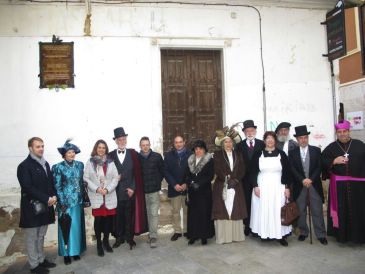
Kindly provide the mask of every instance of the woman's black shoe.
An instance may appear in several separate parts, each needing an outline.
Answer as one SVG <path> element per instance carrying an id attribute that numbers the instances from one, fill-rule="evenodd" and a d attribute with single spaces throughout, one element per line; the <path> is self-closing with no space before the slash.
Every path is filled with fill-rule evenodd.
<path id="1" fill-rule="evenodd" d="M 206 245 L 207 243 L 207 239 L 201 239 L 201 243 L 202 245 Z"/>
<path id="2" fill-rule="evenodd" d="M 117 248 L 122 244 L 126 241 L 125 240 L 119 237 L 118 237 L 113 245 L 113 248 Z"/>
<path id="3" fill-rule="evenodd" d="M 80 256 L 73 256 L 74 261 L 77 261 L 81 259 Z"/>
<path id="4" fill-rule="evenodd" d="M 193 245 L 195 243 L 195 239 L 191 239 L 188 241 L 188 245 Z"/>
<path id="5" fill-rule="evenodd" d="M 104 255 L 104 251 L 102 245 L 101 241 L 100 243 L 99 241 L 97 244 L 97 255 L 101 257 L 105 256 Z"/>
<path id="6" fill-rule="evenodd" d="M 106 252 L 111 253 L 113 253 L 113 249 L 111 247 L 109 243 L 109 239 L 105 238 L 103 240 L 103 248 L 104 248 Z"/>
<path id="7" fill-rule="evenodd" d="M 64 264 L 67 265 L 71 264 L 71 258 L 69 256 L 65 256 L 64 259 Z"/>
<path id="8" fill-rule="evenodd" d="M 130 251 L 131 250 L 136 246 L 136 244 L 134 240 L 129 240 L 128 243 L 130 247 Z"/>
<path id="9" fill-rule="evenodd" d="M 287 247 L 288 245 L 288 241 L 287 243 L 286 239 L 283 238 L 277 241 L 283 246 Z"/>

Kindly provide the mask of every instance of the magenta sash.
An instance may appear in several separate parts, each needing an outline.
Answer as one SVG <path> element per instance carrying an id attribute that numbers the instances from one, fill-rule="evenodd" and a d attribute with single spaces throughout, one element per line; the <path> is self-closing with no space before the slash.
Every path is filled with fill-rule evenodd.
<path id="1" fill-rule="evenodd" d="M 365 182 L 365 178 L 361 178 L 348 176 L 341 176 L 333 174 L 331 174 L 330 181 L 330 215 L 332 219 L 333 223 L 333 227 L 337 228 L 339 227 L 338 208 L 337 183 L 337 181 L 361 181 Z"/>

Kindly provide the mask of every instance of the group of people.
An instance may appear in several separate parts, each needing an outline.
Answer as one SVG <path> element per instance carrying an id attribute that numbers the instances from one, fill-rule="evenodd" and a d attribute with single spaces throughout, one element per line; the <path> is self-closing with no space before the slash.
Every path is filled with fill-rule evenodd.
<path id="1" fill-rule="evenodd" d="M 157 247 L 158 214 L 160 203 L 161 180 L 166 179 L 172 210 L 173 233 L 171 242 L 186 236 L 189 246 L 200 240 L 203 246 L 214 236 L 217 244 L 245 241 L 245 236 L 251 235 L 264 241 L 277 240 L 282 246 L 288 246 L 287 238 L 292 232 L 292 225 L 282 225 L 281 209 L 290 199 L 296 201 L 300 214 L 296 224 L 300 232 L 297 240 L 305 241 L 309 234 L 306 208 L 310 209 L 315 235 L 322 245 L 327 245 L 326 235 L 334 236 L 340 242 L 365 243 L 365 143 L 350 137 L 350 122 L 342 121 L 335 125 L 337 140 L 329 145 L 322 153 L 319 148 L 308 144 L 310 133 L 305 125 L 295 127 L 296 142 L 289 137 L 291 123 L 281 122 L 275 131 L 266 131 L 262 141 L 256 138 L 256 126 L 252 120 L 245 120 L 242 130 L 246 138 L 242 141 L 238 132 L 232 127 L 216 131 L 215 145 L 220 148 L 209 154 L 206 143 L 202 140 L 196 140 L 188 150 L 184 137 L 178 136 L 174 137 L 173 148 L 163 156 L 153 151 L 148 137 L 140 138 L 140 152 L 127 148 L 127 135 L 122 127 L 114 129 L 114 138 L 117 148 L 110 152 L 105 140 L 98 140 L 93 147 L 90 158 L 85 165 L 74 158 L 81 150 L 69 140 L 58 150 L 64 160 L 50 168 L 44 157 L 44 144 L 42 138 L 34 137 L 28 141 L 29 155 L 18 167 L 17 174 L 21 189 L 21 211 L 20 226 L 25 230 L 28 259 L 32 273 L 46 273 L 56 265 L 45 258 L 43 246 L 48 225 L 55 222 L 55 205 L 58 221 L 58 254 L 64 257 L 64 263 L 69 264 L 74 260 L 80 260 L 80 256 L 86 249 L 84 207 L 92 206 L 97 254 L 101 256 L 126 242 L 131 250 L 137 245 L 133 237 L 149 231 L 148 242 L 151 248 Z M 322 179 L 330 178 L 326 232 L 323 214 L 324 197 Z M 111 247 L 109 240 L 110 234 L 116 239 Z"/>

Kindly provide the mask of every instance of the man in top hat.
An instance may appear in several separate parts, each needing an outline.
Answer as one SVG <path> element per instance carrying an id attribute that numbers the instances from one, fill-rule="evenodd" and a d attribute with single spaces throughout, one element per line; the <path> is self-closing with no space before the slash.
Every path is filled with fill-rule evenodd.
<path id="1" fill-rule="evenodd" d="M 308 237 L 309 231 L 307 223 L 307 206 L 309 206 L 313 223 L 315 234 L 320 243 L 327 246 L 326 232 L 323 214 L 323 204 L 324 200 L 322 182 L 320 175 L 321 173 L 321 152 L 319 148 L 314 146 L 309 145 L 309 133 L 305 125 L 301 126 L 295 127 L 295 132 L 294 136 L 297 139 L 299 146 L 289 151 L 289 159 L 291 166 L 293 178 L 293 197 L 297 204 L 300 212 L 300 216 L 297 223 L 300 233 L 298 240 L 303 241 Z"/>
<path id="2" fill-rule="evenodd" d="M 288 155 L 291 150 L 298 146 L 298 145 L 294 140 L 290 139 L 290 134 L 289 136 L 291 124 L 288 122 L 281 122 L 277 127 L 275 130 L 275 132 L 277 136 L 277 140 L 276 147 L 281 150 L 282 150 Z"/>
<path id="3" fill-rule="evenodd" d="M 323 173 L 326 178 L 330 178 L 330 182 L 328 202 L 327 227 L 327 234 L 336 237 L 337 241 L 342 242 L 350 241 L 356 243 L 365 243 L 365 144 L 361 141 L 356 139 L 352 139 L 350 135 L 350 122 L 345 120 L 335 124 L 337 140 L 328 145 L 325 149 L 322 154 Z"/>
<path id="4" fill-rule="evenodd" d="M 242 131 L 244 132 L 246 138 L 235 146 L 238 152 L 242 153 L 245 165 L 246 171 L 245 175 L 242 181 L 246 203 L 247 213 L 247 217 L 244 221 L 245 228 L 244 232 L 247 237 L 250 233 L 250 229 L 249 226 L 250 222 L 251 202 L 252 193 L 253 187 L 250 183 L 249 180 L 252 168 L 251 167 L 253 156 L 259 153 L 263 150 L 265 146 L 263 141 L 256 138 L 257 130 L 257 126 L 255 125 L 253 120 L 247 120 L 243 122 L 243 127 Z"/>
<path id="5" fill-rule="evenodd" d="M 122 127 L 119 127 L 114 130 L 114 139 L 118 148 L 110 152 L 109 156 L 114 162 L 117 168 L 120 178 L 116 190 L 118 202 L 117 205 L 116 228 L 116 241 L 112 248 L 116 248 L 126 241 L 127 241 L 131 250 L 136 244 L 133 239 L 134 235 L 144 233 L 146 230 L 147 224 L 144 211 L 145 207 L 145 203 L 143 189 L 143 185 L 141 177 L 141 170 L 137 152 L 133 149 L 127 149 L 127 135 Z"/>

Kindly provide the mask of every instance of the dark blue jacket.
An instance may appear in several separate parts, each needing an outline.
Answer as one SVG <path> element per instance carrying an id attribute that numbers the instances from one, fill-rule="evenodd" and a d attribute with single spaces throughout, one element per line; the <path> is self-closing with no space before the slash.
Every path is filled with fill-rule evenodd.
<path id="1" fill-rule="evenodd" d="M 55 196 L 56 192 L 54 186 L 53 177 L 48 163 L 46 163 L 47 174 L 40 163 L 28 156 L 18 167 L 17 171 L 17 175 L 21 188 L 20 222 L 19 227 L 26 228 L 38 227 L 50 224 L 55 222 L 55 214 L 53 206 L 48 207 L 48 212 L 36 216 L 29 202 L 33 199 L 37 200 L 47 205 L 49 198 Z"/>
<path id="2" fill-rule="evenodd" d="M 185 173 L 187 169 L 188 165 L 188 159 L 192 152 L 187 149 L 183 153 L 179 155 L 175 149 L 173 149 L 167 153 L 166 153 L 164 161 L 164 170 L 165 178 L 168 184 L 168 197 L 171 198 L 175 197 L 179 195 L 186 195 L 186 191 L 182 192 L 177 192 L 174 187 L 177 184 L 181 185 L 185 183 L 184 181 Z"/>

